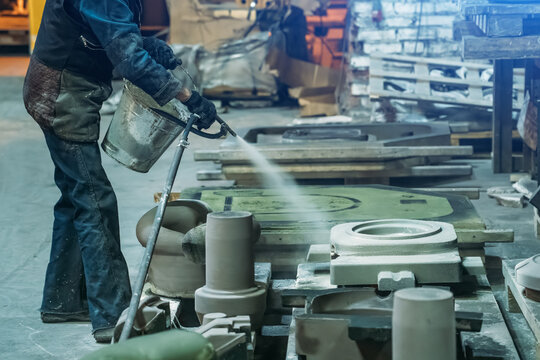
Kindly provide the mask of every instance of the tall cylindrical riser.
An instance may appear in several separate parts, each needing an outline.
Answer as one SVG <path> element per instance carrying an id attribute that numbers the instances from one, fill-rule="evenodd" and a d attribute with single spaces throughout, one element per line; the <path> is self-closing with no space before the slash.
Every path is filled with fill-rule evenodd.
<path id="1" fill-rule="evenodd" d="M 434 288 L 410 288 L 397 291 L 394 296 L 394 304 L 392 320 L 392 360 L 456 360 L 456 335 L 454 301 L 452 293 L 446 290 Z"/>
<path id="2" fill-rule="evenodd" d="M 254 286 L 253 229 L 253 217 L 251 213 L 247 212 L 230 212 L 223 212 L 211 213 L 207 216 L 206 239 L 206 285 L 209 289 L 231 291 L 251 288 Z"/>

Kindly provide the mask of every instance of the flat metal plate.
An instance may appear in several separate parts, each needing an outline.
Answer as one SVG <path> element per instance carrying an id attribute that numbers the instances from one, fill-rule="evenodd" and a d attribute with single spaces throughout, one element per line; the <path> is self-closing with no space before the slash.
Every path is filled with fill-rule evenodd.
<path id="1" fill-rule="evenodd" d="M 440 123 L 430 122 L 419 124 L 404 124 L 396 123 L 374 124 L 356 123 L 358 124 L 335 124 L 313 125 L 281 126 L 275 126 L 259 127 L 239 130 L 238 134 L 248 142 L 254 144 L 262 144 L 283 143 L 283 135 L 294 130 L 301 131 L 321 131 L 336 132 L 347 131 L 352 132 L 357 131 L 367 136 L 369 141 L 360 142 L 366 145 L 376 142 L 383 146 L 423 146 L 432 145 L 436 146 L 445 145 L 450 145 L 450 129 L 447 123 Z M 229 138 L 223 142 L 222 147 L 232 146 L 236 146 L 235 140 Z M 354 140 L 352 143 L 358 146 L 359 142 Z"/>

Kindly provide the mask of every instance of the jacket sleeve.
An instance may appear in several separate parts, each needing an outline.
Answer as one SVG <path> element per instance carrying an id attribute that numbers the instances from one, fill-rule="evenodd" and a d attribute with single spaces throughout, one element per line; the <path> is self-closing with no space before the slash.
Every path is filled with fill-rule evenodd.
<path id="1" fill-rule="evenodd" d="M 126 0 L 80 0 L 78 9 L 81 15 L 101 43 L 118 74 L 130 81 L 153 97 L 159 105 L 164 105 L 176 96 L 182 87 L 179 81 L 161 65 L 155 62 L 143 47 L 143 40 L 138 27 L 134 20 L 133 15 Z"/>

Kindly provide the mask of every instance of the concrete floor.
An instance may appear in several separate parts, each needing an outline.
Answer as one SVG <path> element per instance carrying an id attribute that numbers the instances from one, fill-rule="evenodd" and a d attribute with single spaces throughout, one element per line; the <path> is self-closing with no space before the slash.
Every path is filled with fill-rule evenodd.
<path id="1" fill-rule="evenodd" d="M 0 284 L 3 291 L 0 296 L 0 359 L 75 359 L 98 348 L 90 334 L 90 325 L 82 323 L 60 324 L 42 324 L 39 318 L 42 285 L 49 254 L 53 215 L 52 208 L 60 194 L 53 181 L 53 166 L 40 129 L 26 113 L 22 101 L 22 77 L 0 78 L 0 246 Z M 118 196 L 123 249 L 133 280 L 143 251 L 135 236 L 135 226 L 141 215 L 154 206 L 153 193 L 161 191 L 173 153 L 171 147 L 148 174 L 141 174 L 130 171 L 104 155 L 103 163 Z M 437 182 L 436 186 L 478 186 L 484 190 L 479 201 L 472 201 L 488 226 L 494 228 L 512 228 L 516 235 L 516 242 L 512 244 L 489 245 L 486 250 L 488 255 L 498 258 L 522 258 L 540 252 L 540 243 L 533 235 L 533 208 L 515 209 L 497 206 L 494 200 L 487 198 L 485 191 L 489 186 L 509 184 L 509 175 L 492 175 L 488 160 L 473 160 L 474 174 L 471 178 Z M 235 110 L 222 116 L 235 128 L 260 125 L 279 125 L 288 123 L 298 112 L 294 109 Z M 193 149 L 218 147 L 220 141 L 208 140 L 193 136 L 190 140 L 192 145 L 185 155 L 173 191 L 180 191 L 184 188 L 203 185 L 196 180 L 196 170 L 210 165 L 193 162 Z M 509 318 L 511 328 L 515 331 L 521 353 L 525 359 L 534 359 L 534 341 L 521 315 L 511 314 Z M 505 308 L 503 289 L 499 280 L 494 286 L 502 307 Z M 106 129 L 111 116 L 105 116 L 102 125 L 102 134 Z M 224 185 L 229 182 L 205 182 L 204 185 Z M 428 184 L 411 183 L 410 186 L 425 186 Z"/>

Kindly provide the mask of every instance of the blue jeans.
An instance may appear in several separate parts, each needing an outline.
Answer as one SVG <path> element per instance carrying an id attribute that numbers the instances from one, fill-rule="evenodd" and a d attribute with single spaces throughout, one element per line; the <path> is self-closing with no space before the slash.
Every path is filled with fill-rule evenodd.
<path id="1" fill-rule="evenodd" d="M 97 142 L 78 142 L 63 140 L 49 130 L 43 130 L 48 148 L 55 166 L 54 181 L 62 194 L 54 208 L 54 220 L 51 253 L 46 275 L 41 312 L 64 315 L 88 312 L 91 320 L 94 331 L 115 326 L 121 312 L 129 306 L 131 291 L 127 266 L 121 251 L 120 244 L 117 202 L 115 194 L 102 166 L 100 151 Z"/>

